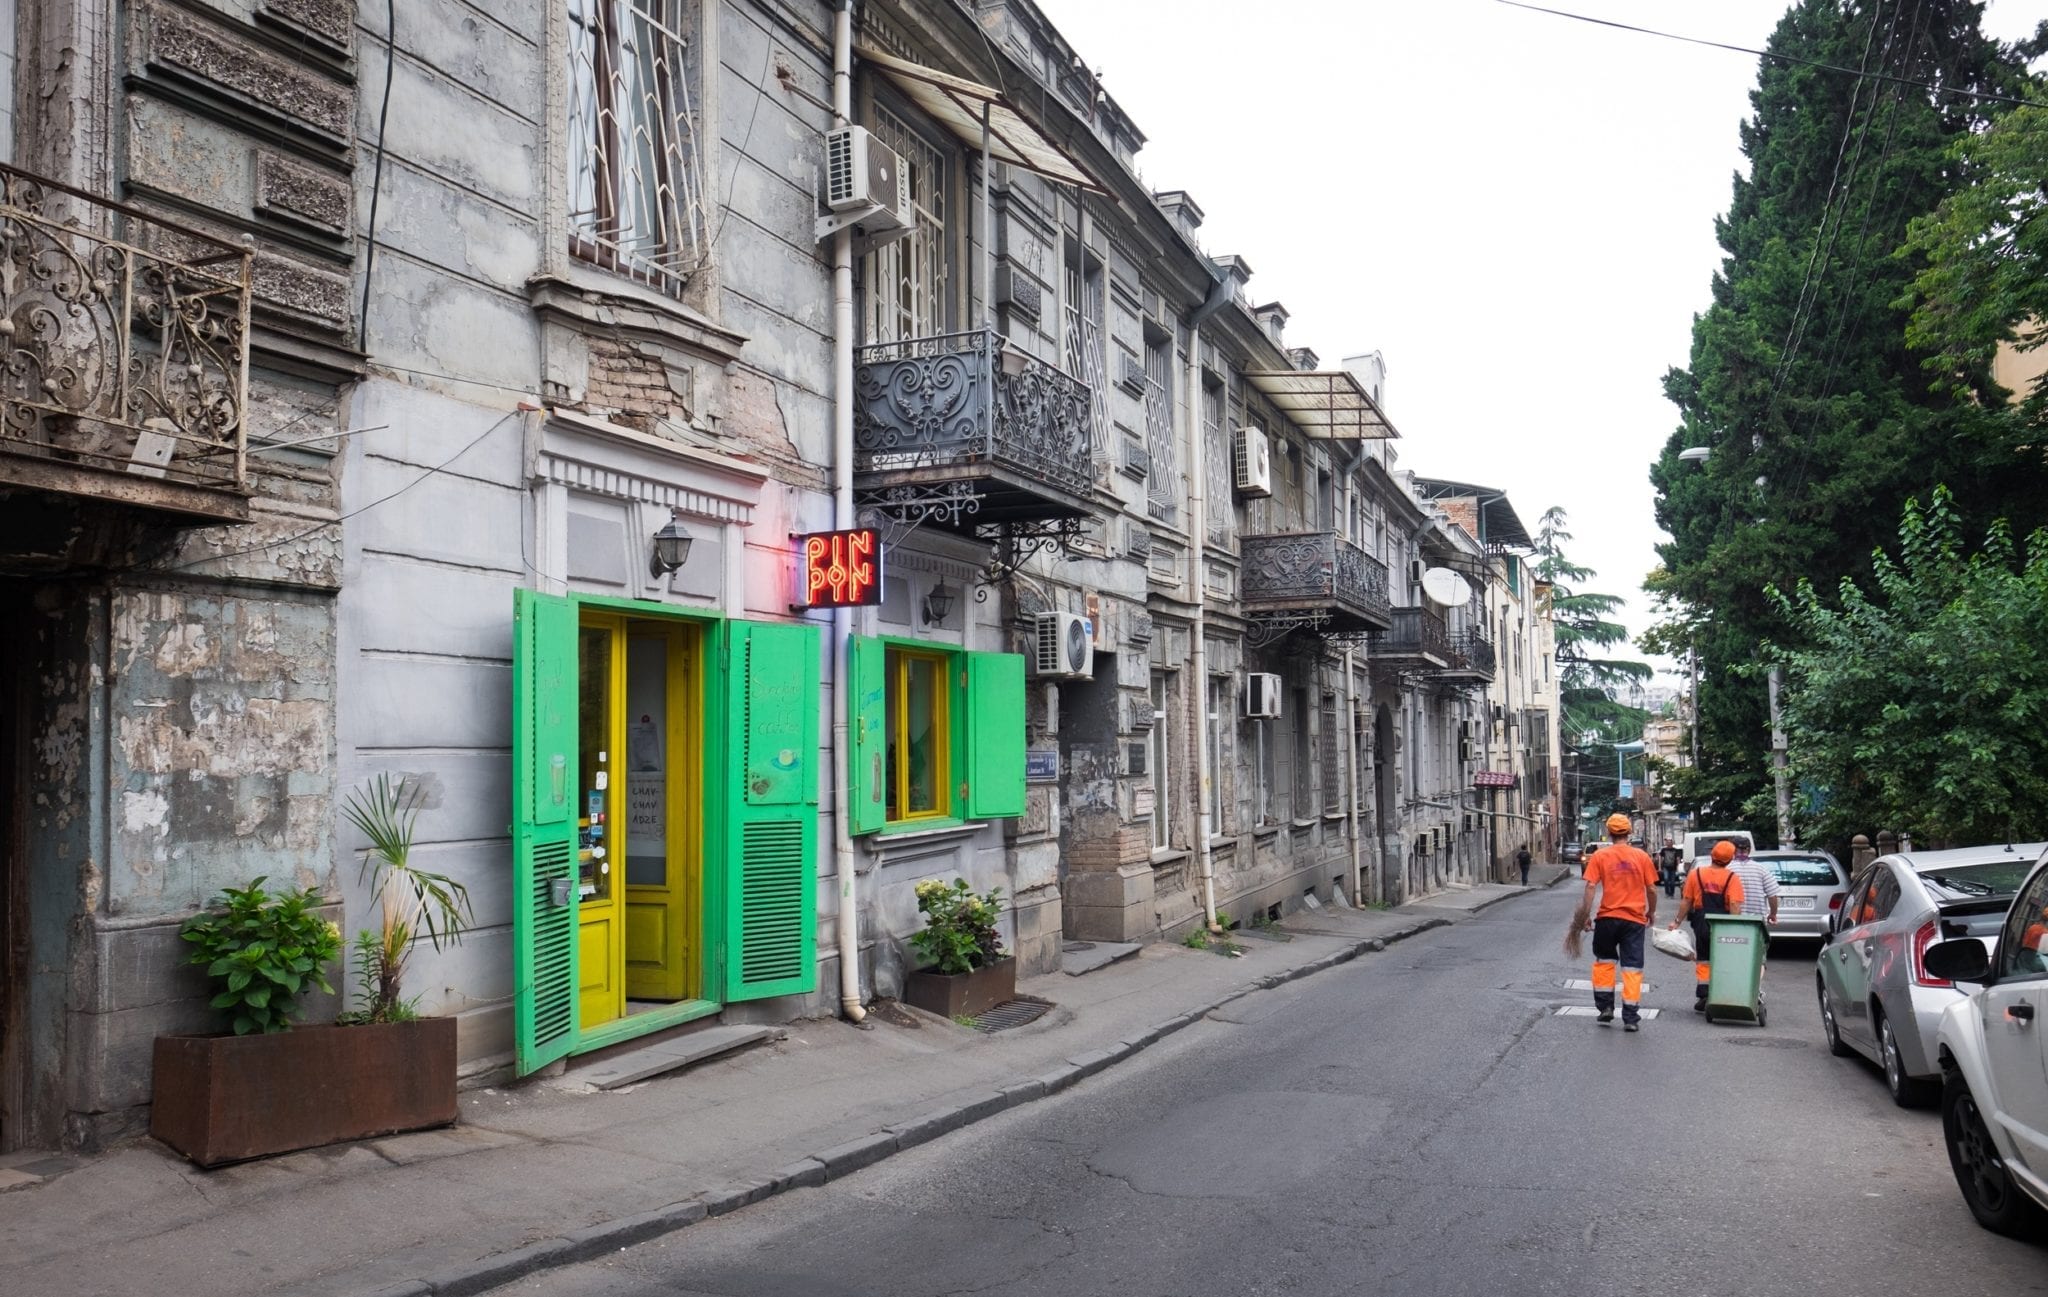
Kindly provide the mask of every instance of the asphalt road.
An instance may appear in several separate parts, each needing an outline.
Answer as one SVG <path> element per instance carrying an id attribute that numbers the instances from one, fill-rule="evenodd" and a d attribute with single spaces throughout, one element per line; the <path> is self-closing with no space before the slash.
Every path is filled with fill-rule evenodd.
<path id="1" fill-rule="evenodd" d="M 531 1278 L 507 1290 L 525 1297 L 937 1297 L 943 1295 L 1448 1294 L 2019 1294 L 2048 1292 L 2048 1249 L 1983 1232 L 1964 1209 L 1946 1164 L 1937 1115 L 1894 1108 L 1873 1067 L 1826 1054 L 1814 1005 L 1811 949 L 1783 950 L 1770 961 L 1771 1026 L 1707 1025 L 1690 1010 L 1690 967 L 1652 952 L 1647 1007 L 1664 1010 L 1636 1036 L 1555 1011 L 1591 999 L 1563 982 L 1588 976 L 1557 944 L 1573 900 L 1570 885 L 1509 902 L 1332 971 L 1236 1002 L 1207 1021 L 1061 1095 L 956 1133 L 822 1188 L 802 1190 L 585 1265 Z"/>

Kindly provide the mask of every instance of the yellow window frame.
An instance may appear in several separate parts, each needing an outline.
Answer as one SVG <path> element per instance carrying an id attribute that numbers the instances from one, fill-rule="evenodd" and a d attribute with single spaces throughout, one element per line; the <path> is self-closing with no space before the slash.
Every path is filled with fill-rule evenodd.
<path id="1" fill-rule="evenodd" d="M 890 645 L 886 650 L 885 670 L 896 695 L 888 719 L 890 730 L 888 777 L 894 790 L 897 813 L 884 821 L 888 826 L 949 819 L 953 813 L 953 735 L 952 731 L 954 663 L 951 654 L 912 650 Z M 933 777 L 934 805 L 930 810 L 909 811 L 910 799 L 909 747 L 901 738 L 909 733 L 910 671 L 912 663 L 926 664 L 933 673 L 931 732 L 933 736 Z"/>

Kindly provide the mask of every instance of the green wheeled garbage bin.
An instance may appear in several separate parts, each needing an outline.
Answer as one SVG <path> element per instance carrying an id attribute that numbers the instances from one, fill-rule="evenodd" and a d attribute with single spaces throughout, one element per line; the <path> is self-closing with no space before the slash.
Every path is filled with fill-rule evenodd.
<path id="1" fill-rule="evenodd" d="M 1710 972 L 1705 1016 L 1710 1023 L 1718 1018 L 1766 1024 L 1766 1011 L 1762 997 L 1762 977 L 1766 951 L 1767 928 L 1764 919 L 1743 915 L 1707 914 Z"/>

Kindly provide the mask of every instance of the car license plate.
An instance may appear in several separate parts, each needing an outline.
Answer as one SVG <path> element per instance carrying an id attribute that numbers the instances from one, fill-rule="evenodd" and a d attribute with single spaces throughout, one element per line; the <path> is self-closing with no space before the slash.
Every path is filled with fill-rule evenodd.
<path id="1" fill-rule="evenodd" d="M 1781 897 L 1781 909 L 1792 910 L 1805 910 L 1809 911 L 1815 908 L 1815 899 L 1809 896 L 1788 896 Z"/>

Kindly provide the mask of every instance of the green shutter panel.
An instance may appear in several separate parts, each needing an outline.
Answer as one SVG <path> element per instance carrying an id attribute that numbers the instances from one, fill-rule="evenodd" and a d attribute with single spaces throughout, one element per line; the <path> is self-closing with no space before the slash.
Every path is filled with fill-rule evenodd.
<path id="1" fill-rule="evenodd" d="M 815 887 L 818 829 L 818 729 L 820 636 L 814 626 L 736 621 L 727 624 L 728 732 L 732 734 L 725 842 L 727 896 L 724 949 L 725 999 L 736 1002 L 815 990 Z"/>
<path id="2" fill-rule="evenodd" d="M 1025 809 L 1025 662 L 1020 654 L 976 653 L 966 654 L 966 818 L 974 819 L 1021 816 Z"/>
<path id="3" fill-rule="evenodd" d="M 515 592 L 513 771 L 515 1027 L 518 1072 L 523 1076 L 567 1054 L 577 1039 L 577 856 L 577 609 L 570 600 L 522 589 Z"/>
<path id="4" fill-rule="evenodd" d="M 847 702 L 849 717 L 848 805 L 850 833 L 858 835 L 878 831 L 886 825 L 887 731 L 886 644 L 878 638 L 854 636 L 849 639 L 850 679 Z"/>

